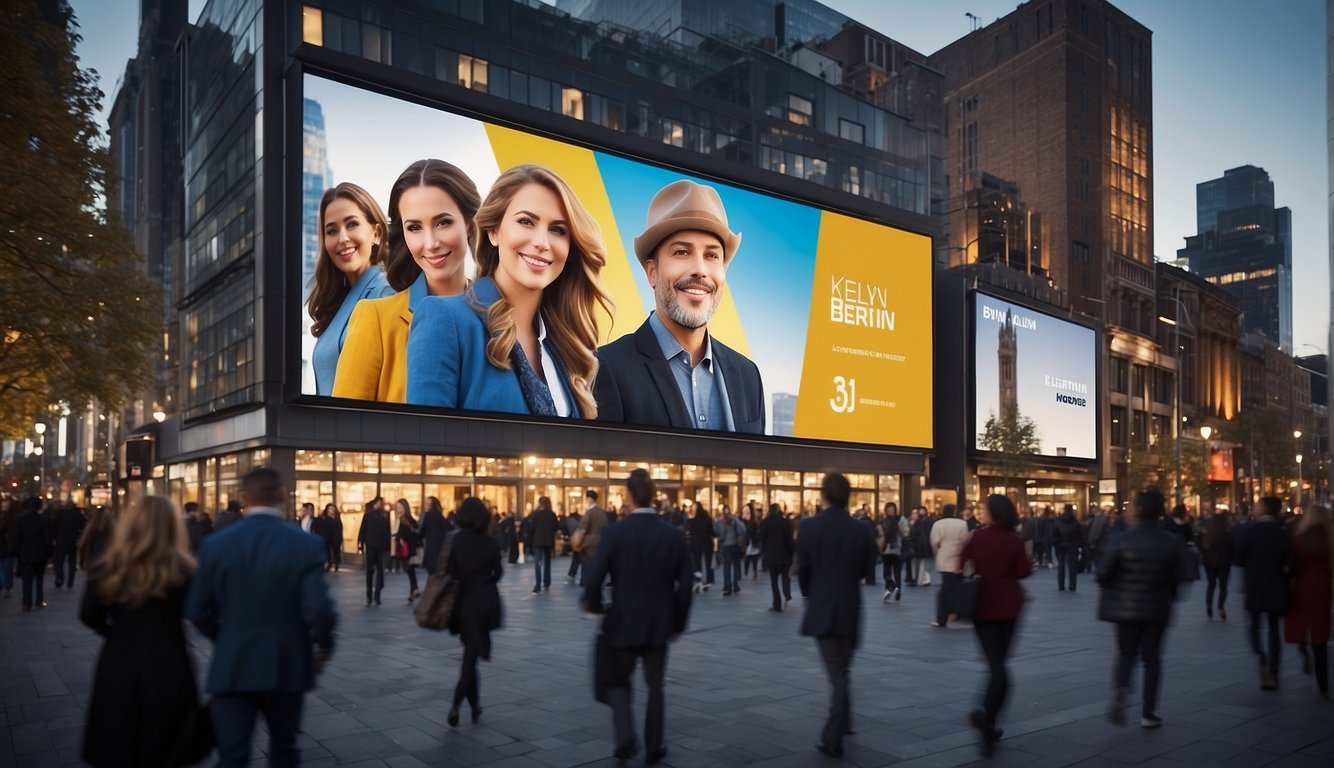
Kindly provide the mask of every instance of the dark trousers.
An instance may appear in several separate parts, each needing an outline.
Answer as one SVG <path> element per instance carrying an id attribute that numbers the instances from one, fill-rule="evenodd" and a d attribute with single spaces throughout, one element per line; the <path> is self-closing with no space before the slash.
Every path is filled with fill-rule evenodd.
<path id="1" fill-rule="evenodd" d="M 1207 579 L 1206 600 L 1206 608 L 1211 609 L 1214 604 L 1213 600 L 1216 586 L 1218 589 L 1218 599 L 1217 606 L 1220 611 L 1224 610 L 1228 593 L 1230 566 L 1224 566 L 1216 567 L 1206 566 L 1205 570 Z"/>
<path id="2" fill-rule="evenodd" d="M 574 578 L 579 575 L 582 562 L 582 558 L 578 552 L 571 552 L 571 562 L 568 574 L 569 577 Z"/>
<path id="3" fill-rule="evenodd" d="M 466 698 L 470 706 L 474 711 L 480 709 L 478 664 L 479 654 L 476 648 L 465 643 L 459 678 L 453 694 L 453 707 L 457 708 L 462 702 Z"/>
<path id="4" fill-rule="evenodd" d="M 636 740 L 632 719 L 632 694 L 631 679 L 638 659 L 643 659 L 643 673 L 648 692 L 644 729 L 645 746 L 650 754 L 662 749 L 664 742 L 665 703 L 663 690 L 667 652 L 666 645 L 633 649 L 612 649 L 614 670 L 613 684 L 607 688 L 608 701 L 613 713 L 614 738 L 618 747 L 631 744 Z"/>
<path id="5" fill-rule="evenodd" d="M 782 599 L 791 601 L 791 590 L 790 567 L 785 565 L 768 566 L 773 598 L 773 608 L 780 611 L 783 605 Z M 782 588 L 780 596 L 780 579 Z"/>
<path id="6" fill-rule="evenodd" d="M 994 729 L 1009 690 L 1009 678 L 1005 663 L 1013 637 L 1016 623 L 1012 621 L 976 621 L 975 631 L 990 671 L 990 675 L 983 702 L 988 727 Z"/>
<path id="7" fill-rule="evenodd" d="M 540 547 L 534 546 L 532 552 L 535 576 L 535 587 L 549 587 L 551 583 L 551 569 L 552 547 Z"/>
<path id="8" fill-rule="evenodd" d="M 10 556 L 8 557 L 0 557 L 0 587 L 4 592 L 8 593 L 12 590 L 13 586 L 15 572 L 16 558 Z"/>
<path id="9" fill-rule="evenodd" d="M 849 674 L 854 652 L 853 638 L 834 636 L 817 637 L 821 658 L 832 687 L 829 714 L 820 739 L 828 746 L 836 750 L 842 750 L 843 735 L 851 730 L 851 714 Z"/>
<path id="10" fill-rule="evenodd" d="M 330 542 L 326 544 L 327 553 L 326 554 L 326 568 L 330 568 L 337 571 L 341 565 L 342 561 L 342 543 L 341 542 Z"/>
<path id="11" fill-rule="evenodd" d="M 906 583 L 910 585 L 916 585 L 915 558 L 911 557 L 901 558 L 906 576 Z"/>
<path id="12" fill-rule="evenodd" d="M 410 594 L 418 591 L 418 582 L 416 572 L 416 566 L 405 560 L 403 561 L 405 570 L 409 580 L 410 590 Z"/>
<path id="13" fill-rule="evenodd" d="M 714 581 L 714 570 L 712 553 L 704 550 L 698 550 L 692 553 L 694 561 L 694 571 L 698 580 L 705 584 L 712 584 Z"/>
<path id="14" fill-rule="evenodd" d="M 941 571 L 940 575 L 942 581 L 941 588 L 937 596 L 937 607 L 936 622 L 942 625 L 947 624 L 949 615 L 957 588 L 962 578 L 961 574 Z"/>
<path id="15" fill-rule="evenodd" d="M 509 564 L 515 564 L 518 562 L 519 554 L 519 548 L 517 540 L 509 539 L 507 542 L 507 560 Z"/>
<path id="16" fill-rule="evenodd" d="M 1314 671 L 1319 691 L 1324 694 L 1328 694 L 1329 688 L 1328 646 L 1324 643 L 1318 643 L 1310 645 L 1303 643 L 1298 645 L 1299 650 L 1303 658 L 1307 657 L 1309 647 L 1314 663 Z"/>
<path id="17" fill-rule="evenodd" d="M 1115 671 L 1115 687 L 1129 689 L 1131 676 L 1137 657 L 1144 661 L 1144 676 L 1142 714 L 1147 717 L 1155 715 L 1161 672 L 1161 648 L 1166 626 L 1155 624 L 1118 622 L 1117 627 L 1117 639 L 1119 654 Z"/>
<path id="18" fill-rule="evenodd" d="M 365 565 L 367 598 L 368 604 L 372 599 L 379 600 L 383 588 L 386 552 L 378 550 L 366 549 L 364 553 Z"/>
<path id="19" fill-rule="evenodd" d="M 58 589 L 63 586 L 73 589 L 78 558 L 77 547 L 71 546 L 62 550 L 58 549 L 55 555 L 55 584 Z"/>
<path id="20" fill-rule="evenodd" d="M 738 586 L 741 574 L 741 551 L 738 545 L 728 545 L 722 547 L 724 586 L 724 592 L 734 591 Z"/>
<path id="21" fill-rule="evenodd" d="M 1260 657 L 1262 665 L 1267 662 L 1269 670 L 1277 676 L 1281 654 L 1282 644 L 1280 634 L 1280 625 L 1281 615 L 1268 611 L 1251 612 L 1250 640 L 1253 651 Z M 1262 614 L 1267 617 L 1268 625 L 1268 654 L 1266 654 L 1260 639 L 1260 626 Z"/>
<path id="22" fill-rule="evenodd" d="M 44 600 L 43 590 L 46 562 L 39 563 L 20 563 L 19 568 L 22 584 L 22 603 L 24 607 L 30 607 L 41 604 Z"/>
<path id="23" fill-rule="evenodd" d="M 1067 547 L 1063 546 L 1055 548 L 1058 561 L 1058 588 L 1064 590 L 1067 586 L 1067 574 L 1069 590 L 1075 591 L 1077 586 L 1077 580 L 1079 556 L 1079 549 L 1075 547 Z"/>
<path id="24" fill-rule="evenodd" d="M 250 763 L 251 744 L 257 715 L 263 713 L 270 736 L 269 765 L 282 767 L 300 765 L 300 754 L 295 742 L 303 701 L 303 694 L 290 692 L 261 692 L 240 694 L 215 694 L 210 701 L 210 713 L 213 724 L 220 767 L 244 766 Z"/>
<path id="25" fill-rule="evenodd" d="M 893 589 L 901 588 L 902 566 L 901 558 L 899 554 L 887 553 L 882 555 L 883 579 L 887 591 Z"/>
<path id="26" fill-rule="evenodd" d="M 752 579 L 758 579 L 759 565 L 760 554 L 745 554 L 742 569 L 742 577 L 747 573 L 752 573 Z"/>

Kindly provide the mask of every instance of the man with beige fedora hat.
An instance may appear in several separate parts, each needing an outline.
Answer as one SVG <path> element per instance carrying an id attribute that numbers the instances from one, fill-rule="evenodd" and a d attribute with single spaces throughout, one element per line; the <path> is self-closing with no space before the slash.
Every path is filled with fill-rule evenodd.
<path id="1" fill-rule="evenodd" d="M 646 230 L 634 240 L 635 252 L 655 293 L 656 308 L 634 333 L 623 336 L 598 349 L 599 367 L 595 388 L 599 420 L 640 425 L 762 434 L 766 431 L 762 380 L 755 363 L 710 336 L 707 326 L 720 301 L 729 265 L 741 241 L 741 235 L 730 230 L 722 201 L 714 188 L 681 179 L 660 189 L 650 203 Z"/>

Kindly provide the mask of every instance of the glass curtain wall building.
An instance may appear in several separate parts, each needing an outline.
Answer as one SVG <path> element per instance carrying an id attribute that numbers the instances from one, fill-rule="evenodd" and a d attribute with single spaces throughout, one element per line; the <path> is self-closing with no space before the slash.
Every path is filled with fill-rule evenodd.
<path id="1" fill-rule="evenodd" d="M 331 178 L 323 126 L 309 120 L 302 87 L 309 75 L 627 155 L 663 167 L 703 173 L 743 188 L 840 211 L 912 232 L 930 231 L 928 141 L 924 131 L 761 49 L 692 29 L 670 38 L 607 22 L 586 21 L 536 1 L 462 0 L 428 4 L 341 0 L 282 3 L 257 0 L 210 0 L 181 43 L 185 215 L 180 276 L 181 404 L 159 431 L 154 473 L 142 488 L 218 510 L 234 497 L 238 479 L 250 466 L 269 463 L 287 476 L 295 502 L 334 503 L 353 516 L 370 497 L 407 498 L 417 510 L 426 496 L 437 496 L 447 508 L 467 493 L 485 497 L 501 511 L 525 511 L 543 494 L 568 511 L 582 508 L 582 491 L 593 487 L 614 500 L 628 467 L 650 466 L 666 498 L 735 508 L 749 500 L 780 503 L 793 513 L 817 503 L 820 473 L 840 469 L 853 477 L 854 504 L 911 503 L 918 498 L 927 449 L 617 428 L 455 413 L 423 413 L 391 405 L 372 407 L 302 397 L 300 275 L 311 240 L 311 201 Z M 385 124 L 383 142 L 393 143 L 395 126 Z M 851 139 L 850 121 L 864 127 Z"/>

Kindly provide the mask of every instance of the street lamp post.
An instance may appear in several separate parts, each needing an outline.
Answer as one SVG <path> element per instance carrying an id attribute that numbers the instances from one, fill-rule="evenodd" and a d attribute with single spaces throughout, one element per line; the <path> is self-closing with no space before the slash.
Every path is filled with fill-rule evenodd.
<path id="1" fill-rule="evenodd" d="M 1296 507 L 1302 507 L 1303 478 L 1303 471 L 1302 467 L 1303 455 L 1299 452 L 1295 457 L 1299 472 L 1299 476 L 1296 497 Z"/>
<path id="2" fill-rule="evenodd" d="M 1174 356 L 1176 367 L 1174 378 L 1175 382 L 1174 422 L 1173 433 L 1175 445 L 1175 504 L 1180 505 L 1183 499 L 1182 478 L 1182 463 L 1181 426 L 1183 419 L 1181 412 L 1182 408 L 1182 390 L 1183 356 L 1181 352 L 1180 337 L 1181 322 L 1187 319 L 1186 309 L 1180 297 L 1180 285 L 1176 285 L 1174 292 L 1173 299 L 1177 308 L 1177 319 L 1172 319 L 1159 315 L 1159 320 L 1174 327 Z"/>
<path id="3" fill-rule="evenodd" d="M 1209 489 L 1209 478 L 1208 474 L 1209 468 L 1209 450 L 1208 441 L 1213 432 L 1212 427 L 1205 425 L 1200 427 L 1199 431 L 1204 443 L 1203 448 L 1205 465 L 1204 472 L 1203 487 L 1201 495 L 1201 507 L 1203 507 L 1205 496 Z"/>
<path id="4" fill-rule="evenodd" d="M 39 438 L 39 443 L 34 452 L 39 456 L 40 462 L 40 469 L 38 495 L 40 497 L 44 494 L 45 476 L 44 435 L 47 425 L 43 422 L 37 422 L 33 427 Z"/>

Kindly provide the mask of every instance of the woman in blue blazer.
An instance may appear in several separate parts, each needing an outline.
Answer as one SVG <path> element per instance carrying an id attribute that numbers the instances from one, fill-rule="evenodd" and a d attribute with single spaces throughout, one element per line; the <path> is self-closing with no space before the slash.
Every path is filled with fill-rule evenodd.
<path id="1" fill-rule="evenodd" d="M 480 278 L 461 296 L 423 298 L 413 316 L 407 347 L 407 403 L 450 408 L 591 419 L 597 417 L 592 387 L 596 372 L 597 304 L 610 316 L 613 307 L 598 278 L 606 259 L 599 226 L 563 179 L 543 166 L 520 165 L 503 173 L 477 212 L 473 250 L 478 262 Z"/>
<path id="2" fill-rule="evenodd" d="M 386 249 L 382 246 L 388 230 L 387 221 L 378 204 L 368 192 L 355 184 L 342 183 L 324 192 L 319 208 L 318 221 L 321 246 L 315 269 L 314 282 L 307 301 L 308 311 L 313 322 L 311 333 L 316 339 L 311 361 L 318 395 L 327 396 L 332 394 L 338 360 L 345 341 L 348 321 L 356 304 L 363 299 L 375 299 L 394 294 L 381 267 Z"/>

